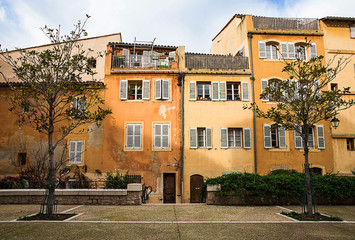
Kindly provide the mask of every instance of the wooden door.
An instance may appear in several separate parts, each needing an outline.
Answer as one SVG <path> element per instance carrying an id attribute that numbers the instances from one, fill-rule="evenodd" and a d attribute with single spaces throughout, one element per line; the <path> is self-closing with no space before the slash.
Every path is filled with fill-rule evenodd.
<path id="1" fill-rule="evenodd" d="M 164 173 L 163 184 L 164 184 L 163 195 L 163 202 L 166 203 L 176 203 L 176 190 L 175 177 L 175 173 Z"/>
<path id="2" fill-rule="evenodd" d="M 190 202 L 193 203 L 199 203 L 200 201 L 200 197 L 201 187 L 204 181 L 203 180 L 203 176 L 199 175 L 192 175 L 190 178 Z"/>

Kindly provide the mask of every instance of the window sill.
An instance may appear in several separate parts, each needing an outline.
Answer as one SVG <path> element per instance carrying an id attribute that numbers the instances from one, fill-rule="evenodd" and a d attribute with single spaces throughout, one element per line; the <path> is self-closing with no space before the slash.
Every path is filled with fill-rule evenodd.
<path id="1" fill-rule="evenodd" d="M 264 62 L 282 62 L 282 60 L 280 59 L 264 59 Z"/>
<path id="2" fill-rule="evenodd" d="M 319 153 L 322 151 L 320 150 L 324 150 L 326 149 L 309 149 L 309 152 L 312 153 Z M 304 152 L 304 149 L 295 149 L 298 150 L 301 152 Z"/>
<path id="3" fill-rule="evenodd" d="M 82 162 L 80 163 L 67 163 L 66 166 L 84 166 L 86 165 Z"/>
<path id="4" fill-rule="evenodd" d="M 129 149 L 125 148 L 124 151 L 131 152 L 136 152 L 143 151 L 142 147 L 141 149 Z"/>
<path id="5" fill-rule="evenodd" d="M 268 150 L 271 152 L 288 152 L 291 151 L 287 148 L 269 148 Z"/>
<path id="6" fill-rule="evenodd" d="M 123 100 L 121 101 L 128 102 L 139 102 L 150 101 L 148 100 L 144 100 L 140 99 L 138 100 L 130 99 L 126 99 L 128 100 Z"/>
<path id="7" fill-rule="evenodd" d="M 168 152 L 172 151 L 171 148 L 161 149 L 157 149 L 153 148 L 152 151 L 155 152 Z"/>

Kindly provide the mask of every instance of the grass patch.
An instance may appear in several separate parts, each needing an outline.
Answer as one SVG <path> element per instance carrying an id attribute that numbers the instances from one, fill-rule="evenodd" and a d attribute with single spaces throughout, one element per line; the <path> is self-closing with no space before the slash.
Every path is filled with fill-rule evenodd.
<path id="1" fill-rule="evenodd" d="M 312 216 L 309 216 L 305 214 L 299 213 L 292 211 L 294 212 L 281 212 L 281 214 L 292 218 L 301 221 L 343 221 L 343 219 L 339 217 L 326 216 L 319 214 L 321 213 L 316 213 Z"/>
<path id="2" fill-rule="evenodd" d="M 67 219 L 76 215 L 77 214 L 54 214 L 50 216 L 46 214 L 42 214 L 38 213 L 38 214 L 30 216 L 26 216 L 22 218 L 16 220 L 19 221 L 36 221 L 40 220 L 53 221 L 63 221 Z"/>

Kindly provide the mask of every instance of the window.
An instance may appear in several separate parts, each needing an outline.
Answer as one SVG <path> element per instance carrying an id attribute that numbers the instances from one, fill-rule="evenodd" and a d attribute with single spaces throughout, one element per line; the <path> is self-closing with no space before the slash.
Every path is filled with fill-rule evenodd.
<path id="1" fill-rule="evenodd" d="M 27 154 L 25 153 L 18 153 L 18 162 L 20 166 L 26 166 L 26 162 Z"/>
<path id="2" fill-rule="evenodd" d="M 169 124 L 165 123 L 167 124 L 154 124 L 154 148 L 157 149 L 168 149 L 169 147 Z"/>
<path id="3" fill-rule="evenodd" d="M 276 44 L 272 43 L 266 43 L 262 41 L 260 41 L 258 42 L 259 48 L 259 58 L 270 59 L 278 59 L 278 47 Z"/>
<path id="4" fill-rule="evenodd" d="M 202 127 L 204 128 L 190 128 L 190 148 L 212 148 L 212 128 L 208 128 Z"/>
<path id="5" fill-rule="evenodd" d="M 158 79 L 160 80 L 155 80 L 155 99 L 158 100 L 168 100 L 170 95 L 170 81 L 168 80 L 162 80 Z"/>
<path id="6" fill-rule="evenodd" d="M 138 123 L 134 123 L 136 124 L 127 124 L 126 127 L 126 149 L 141 149 L 142 147 L 142 135 L 141 131 L 142 127 L 142 124 Z"/>
<path id="7" fill-rule="evenodd" d="M 142 53 L 134 53 L 136 54 L 131 54 L 131 62 L 134 68 L 135 67 L 141 67 L 142 65 Z"/>
<path id="8" fill-rule="evenodd" d="M 338 90 L 338 84 L 336 83 L 331 83 L 331 91 L 335 91 Z"/>
<path id="9" fill-rule="evenodd" d="M 318 125 L 314 128 L 309 128 L 308 143 L 307 142 L 308 148 L 314 148 L 316 147 L 314 142 L 315 134 L 315 130 L 316 132 L 317 145 L 318 149 L 325 149 L 325 145 L 324 126 L 322 125 Z M 303 142 L 301 134 L 300 134 L 296 131 L 294 131 L 295 137 L 295 148 L 303 148 Z"/>
<path id="10" fill-rule="evenodd" d="M 264 148 L 286 148 L 286 132 L 284 128 L 280 127 L 276 128 L 272 128 L 271 125 L 265 124 L 263 125 L 264 143 Z"/>
<path id="11" fill-rule="evenodd" d="M 279 89 L 280 87 L 281 80 L 275 79 L 268 80 L 266 79 L 261 79 L 261 93 L 268 87 L 272 88 Z M 266 97 L 262 98 L 262 101 L 279 101 L 278 97 L 277 96 L 273 96 L 269 95 L 270 96 L 264 96 Z"/>
<path id="12" fill-rule="evenodd" d="M 69 164 L 80 164 L 82 163 L 83 147 L 83 141 L 81 140 L 77 141 L 70 141 L 69 146 Z"/>
<path id="13" fill-rule="evenodd" d="M 284 59 L 295 59 L 295 47 L 294 43 L 287 42 L 283 42 L 282 44 L 281 42 L 281 57 Z"/>
<path id="14" fill-rule="evenodd" d="M 221 148 L 242 148 L 242 140 L 244 144 L 244 148 L 251 148 L 251 133 L 249 128 L 221 128 L 220 132 L 221 142 Z"/>
<path id="15" fill-rule="evenodd" d="M 150 98 L 150 81 L 148 80 L 121 80 L 120 83 L 120 99 L 123 100 L 149 100 Z"/>
<path id="16" fill-rule="evenodd" d="M 306 47 L 304 46 L 299 45 L 295 46 L 295 52 L 296 58 L 301 60 L 305 60 L 307 59 L 306 52 Z"/>
<path id="17" fill-rule="evenodd" d="M 347 150 L 350 151 L 355 151 L 355 146 L 354 141 L 355 143 L 354 138 L 348 138 L 346 139 L 347 143 Z"/>
<path id="18" fill-rule="evenodd" d="M 278 49 L 277 45 L 270 44 L 266 44 L 266 58 L 269 59 L 278 59 Z"/>
<path id="19" fill-rule="evenodd" d="M 310 172 L 311 172 L 317 175 L 322 175 L 322 169 L 317 167 L 312 167 L 311 169 L 310 167 Z"/>
<path id="20" fill-rule="evenodd" d="M 240 83 L 236 83 L 228 82 L 227 85 L 227 100 L 230 101 L 240 100 Z"/>
<path id="21" fill-rule="evenodd" d="M 310 49 L 310 59 L 318 57 L 317 56 L 316 43 L 311 43 L 310 46 L 309 51 Z"/>
<path id="22" fill-rule="evenodd" d="M 197 100 L 211 100 L 210 92 L 211 88 L 211 84 L 210 82 L 208 83 L 199 82 L 198 84 L 197 82 Z"/>
<path id="23" fill-rule="evenodd" d="M 78 118 L 82 117 L 82 116 L 85 111 L 85 97 L 75 97 L 72 104 L 72 114 L 73 118 Z"/>

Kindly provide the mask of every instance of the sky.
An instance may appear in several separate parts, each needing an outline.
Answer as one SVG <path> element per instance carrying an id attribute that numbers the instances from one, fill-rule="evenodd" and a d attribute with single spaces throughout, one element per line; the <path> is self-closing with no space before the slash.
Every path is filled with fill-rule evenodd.
<path id="1" fill-rule="evenodd" d="M 355 17 L 355 0 L 0 0 L 0 40 L 1 48 L 14 49 L 42 45 L 50 42 L 39 28 L 46 26 L 57 29 L 60 24 L 62 33 L 69 33 L 78 20 L 84 20 L 87 13 L 91 16 L 85 28 L 91 37 L 121 32 L 123 42 L 133 42 L 135 38 L 139 41 L 151 41 L 156 38 L 155 43 L 160 45 L 185 46 L 187 52 L 209 53 L 212 40 L 217 34 L 235 14 L 250 14 L 259 16 L 278 17 L 298 17 L 321 18 L 327 16 Z"/>

